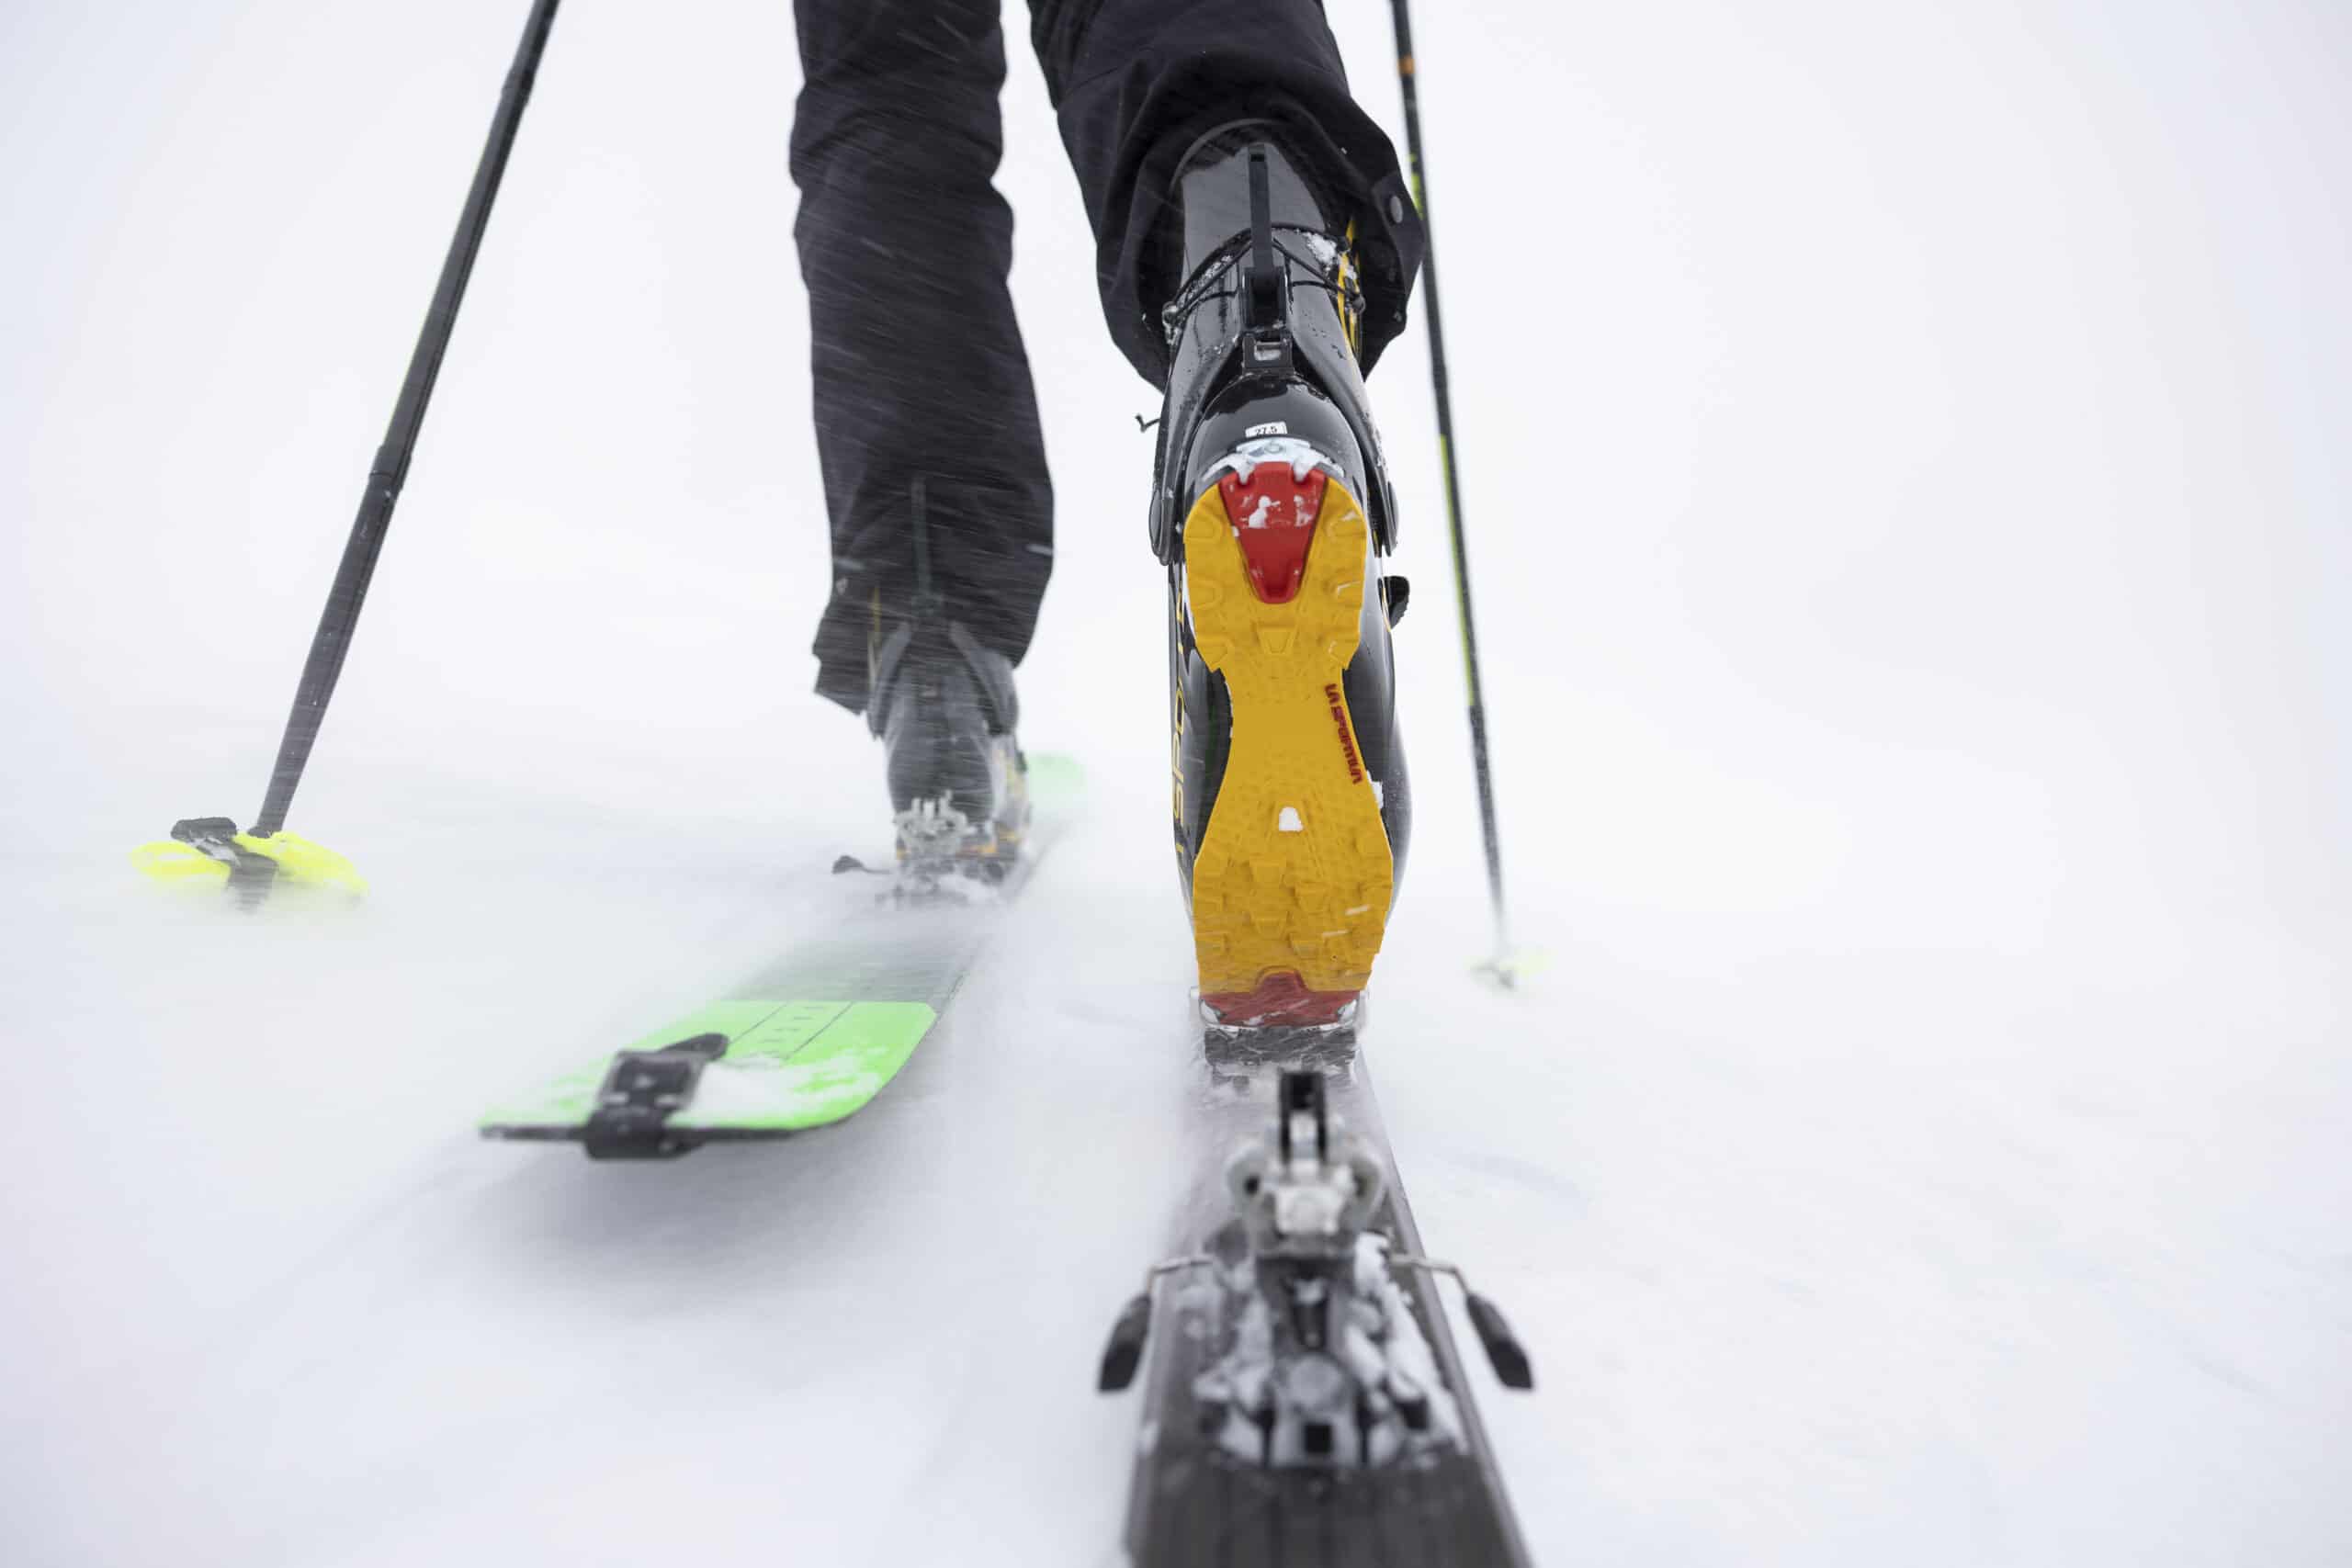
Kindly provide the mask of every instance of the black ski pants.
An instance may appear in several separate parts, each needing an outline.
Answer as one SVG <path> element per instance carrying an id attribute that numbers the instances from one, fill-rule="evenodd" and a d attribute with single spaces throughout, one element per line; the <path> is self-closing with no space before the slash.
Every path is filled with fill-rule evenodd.
<path id="1" fill-rule="evenodd" d="M 802 195 L 795 232 L 811 306 L 815 419 L 832 545 L 832 592 L 816 639 L 820 693 L 858 711 L 867 701 L 867 648 L 873 628 L 900 616 L 946 615 L 1017 663 L 1028 648 L 1052 560 L 1052 501 L 1032 378 L 1008 290 L 1013 217 L 990 182 L 1002 151 L 998 99 L 1006 69 L 999 0 L 796 0 L 804 82 L 791 139 L 791 173 Z M 1188 148 L 1217 126 L 1254 118 L 1309 165 L 1356 222 L 1367 296 L 1366 365 L 1399 328 L 1420 251 L 1419 228 L 1387 138 L 1352 101 L 1319 0 L 1031 0 L 1033 38 L 1094 233 L 1100 299 L 1113 337 L 1145 378 L 1161 385 L 1168 367 L 1158 311 L 1180 279 L 1172 182 Z"/>

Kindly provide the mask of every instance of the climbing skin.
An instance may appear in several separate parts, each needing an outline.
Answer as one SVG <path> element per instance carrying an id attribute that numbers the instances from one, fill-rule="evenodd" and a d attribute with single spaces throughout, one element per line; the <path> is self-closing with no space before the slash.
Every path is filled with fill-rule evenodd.
<path id="1" fill-rule="evenodd" d="M 1246 476 L 1230 470 L 1200 496 L 1184 523 L 1184 582 L 1194 643 L 1204 664 L 1225 680 L 1232 712 L 1230 750 L 1208 824 L 1192 866 L 1191 893 L 1200 992 L 1204 1004 L 1227 1022 L 1331 1022 L 1368 983 L 1393 897 L 1394 865 L 1374 784 L 1367 775 L 1344 694 L 1343 673 L 1357 650 L 1372 558 L 1368 520 L 1355 497 L 1331 474 L 1275 460 L 1257 462 Z"/>

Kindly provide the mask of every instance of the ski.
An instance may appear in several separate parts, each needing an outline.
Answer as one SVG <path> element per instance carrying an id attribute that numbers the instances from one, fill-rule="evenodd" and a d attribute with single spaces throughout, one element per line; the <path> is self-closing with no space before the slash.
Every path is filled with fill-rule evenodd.
<path id="1" fill-rule="evenodd" d="M 1020 852 L 995 880 L 869 871 L 845 855 L 834 866 L 850 903 L 823 937 L 797 944 L 721 999 L 706 1003 L 650 1033 L 492 1107 L 478 1122 L 481 1135 L 497 1140 L 580 1143 L 592 1158 L 673 1158 L 708 1143 L 779 1138 L 841 1122 L 870 1104 L 911 1058 L 994 938 L 1001 908 L 1022 891 L 1057 835 L 1080 777 L 1074 763 L 1040 757 L 1031 762 L 1031 785 L 1037 807 Z"/>
<path id="2" fill-rule="evenodd" d="M 1113 1329 L 1097 1381 L 1105 1393 L 1125 1389 L 1143 1372 L 1142 1408 L 1125 1529 L 1130 1568 L 1216 1562 L 1227 1568 L 1488 1568 L 1529 1562 L 1437 1289 L 1437 1276 L 1460 1271 L 1423 1256 L 1418 1229 L 1390 1155 L 1352 1024 L 1318 1028 L 1209 1030 L 1190 1131 L 1204 1167 L 1178 1217 L 1175 1256 L 1154 1266 Z M 1491 1302 L 1469 1292 L 1466 1312 L 1498 1379 L 1508 1388 L 1532 1387 L 1527 1356 Z"/>

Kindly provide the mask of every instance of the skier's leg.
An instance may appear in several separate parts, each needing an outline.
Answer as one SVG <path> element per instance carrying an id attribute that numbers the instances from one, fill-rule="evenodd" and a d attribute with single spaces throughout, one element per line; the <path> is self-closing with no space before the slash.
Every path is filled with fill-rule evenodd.
<path id="1" fill-rule="evenodd" d="M 1252 120 L 1312 177 L 1338 221 L 1354 226 L 1359 281 L 1367 301 L 1360 358 L 1367 370 L 1400 328 L 1422 248 L 1419 218 L 1388 138 L 1354 101 L 1319 0 L 1032 0 L 1033 39 L 1096 237 L 1098 284 L 1110 333 L 1141 375 L 1162 386 L 1170 361 L 1159 310 L 1182 282 L 1178 175 L 1199 138 L 1221 126 Z"/>
<path id="2" fill-rule="evenodd" d="M 797 0 L 804 80 L 791 140 L 791 171 L 802 195 L 795 233 L 811 304 L 815 421 L 831 531 L 833 591 L 816 639 L 820 693 L 865 715 L 888 749 L 891 792 L 904 837 L 913 808 L 936 804 L 983 830 L 990 820 L 1016 834 L 1021 814 L 1011 668 L 1026 650 L 1051 563 L 1051 496 L 1031 378 L 1008 293 L 1012 215 L 990 182 L 1001 152 L 998 96 L 1005 69 L 997 0 Z"/>
<path id="3" fill-rule="evenodd" d="M 876 604 L 887 617 L 907 615 L 926 585 L 983 645 L 1017 662 L 1026 649 L 1051 561 L 1051 498 L 1032 380 L 1006 285 L 1011 261 L 1012 215 L 990 182 L 1001 153 L 998 96 L 1005 68 L 998 6 L 989 0 L 797 0 L 804 79 L 791 139 L 791 171 L 802 195 L 795 233 L 811 305 L 815 417 L 834 553 L 834 592 L 817 640 L 820 692 L 855 710 L 866 707 L 869 635 Z"/>
<path id="4" fill-rule="evenodd" d="M 1213 1021 L 1235 1026 L 1339 1024 L 1350 1018 L 1380 949 L 1409 831 L 1409 794 L 1395 716 L 1390 626 L 1404 611 L 1403 581 L 1382 573 L 1396 519 L 1362 375 L 1402 324 L 1421 235 L 1387 140 L 1350 99 L 1335 46 L 1316 0 L 1035 0 L 1035 38 L 1096 232 L 1099 283 L 1110 330 L 1138 370 L 1164 390 L 1150 540 L 1170 572 L 1177 853 L 1192 911 L 1202 1004 Z"/>

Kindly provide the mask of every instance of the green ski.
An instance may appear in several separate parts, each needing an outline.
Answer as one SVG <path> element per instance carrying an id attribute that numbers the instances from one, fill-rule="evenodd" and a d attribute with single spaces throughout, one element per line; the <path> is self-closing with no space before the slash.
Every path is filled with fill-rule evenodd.
<path id="1" fill-rule="evenodd" d="M 819 940 L 797 945 L 728 998 L 709 1003 L 621 1048 L 495 1106 L 480 1120 L 481 1134 L 498 1140 L 578 1141 L 593 1157 L 673 1157 L 708 1142 L 781 1137 L 842 1121 L 870 1103 L 911 1058 L 994 935 L 1001 905 L 1019 891 L 1049 845 L 1080 777 L 1073 763 L 1038 757 L 1030 767 L 1038 808 L 1023 854 L 989 897 L 967 903 L 942 895 L 913 904 L 863 897 Z"/>

